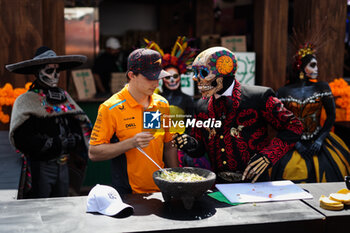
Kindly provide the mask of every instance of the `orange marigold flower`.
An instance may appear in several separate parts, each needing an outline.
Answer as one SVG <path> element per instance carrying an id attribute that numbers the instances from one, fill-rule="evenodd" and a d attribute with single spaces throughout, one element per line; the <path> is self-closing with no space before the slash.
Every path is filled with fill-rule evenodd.
<path id="1" fill-rule="evenodd" d="M 6 83 L 1 89 L 0 87 L 0 122 L 6 124 L 8 123 L 10 119 L 9 115 L 4 113 L 2 110 L 2 106 L 13 106 L 14 103 L 17 97 L 22 94 L 29 90 L 30 87 L 32 83 L 30 82 L 29 82 L 25 84 L 25 88 L 17 88 L 13 89 L 13 87 L 10 83 Z"/>

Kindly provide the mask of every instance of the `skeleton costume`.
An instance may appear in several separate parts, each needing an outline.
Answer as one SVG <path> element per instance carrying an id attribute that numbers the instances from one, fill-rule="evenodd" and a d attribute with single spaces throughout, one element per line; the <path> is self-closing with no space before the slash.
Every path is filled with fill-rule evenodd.
<path id="1" fill-rule="evenodd" d="M 267 169 L 272 166 L 289 151 L 300 137 L 302 130 L 301 122 L 289 111 L 283 105 L 275 96 L 273 90 L 266 87 L 241 85 L 234 77 L 237 67 L 237 61 L 235 55 L 227 49 L 222 47 L 213 47 L 204 51 L 197 56 L 192 65 L 195 75 L 194 80 L 198 82 L 198 87 L 204 98 L 197 103 L 195 115 L 197 120 L 204 120 L 213 119 L 218 120 L 222 123 L 220 127 L 196 127 L 192 129 L 191 137 L 184 135 L 175 138 L 174 143 L 181 149 L 185 150 L 192 156 L 208 152 L 212 168 L 217 175 L 217 182 L 239 182 L 243 180 L 261 181 L 269 179 Z M 270 141 L 268 137 L 268 123 L 279 131 L 277 136 Z"/>
<path id="2" fill-rule="evenodd" d="M 157 50 L 162 56 L 162 63 L 163 69 L 172 75 L 164 78 L 163 79 L 162 90 L 159 94 L 168 100 L 170 107 L 170 113 L 173 121 L 185 121 L 193 117 L 194 103 L 192 97 L 186 94 L 181 91 L 181 74 L 186 73 L 188 65 L 192 63 L 198 51 L 188 46 L 189 38 L 179 36 L 170 53 L 163 54 L 164 52 L 155 42 L 145 39 L 146 45 L 147 48 Z M 192 158 L 182 151 L 178 151 L 179 166 L 184 167 L 188 166 L 193 167 L 200 167 L 210 169 L 210 164 L 206 157 L 196 158 Z M 190 128 L 178 127 L 172 128 L 172 132 L 182 133 L 190 131 Z"/>
<path id="3" fill-rule="evenodd" d="M 16 100 L 13 107 L 11 118 L 9 134 L 11 144 L 24 154 L 22 172 L 18 197 L 23 198 L 29 197 L 30 198 L 67 196 L 69 186 L 68 161 L 71 169 L 78 173 L 85 169 L 87 158 L 87 141 L 92 128 L 89 119 L 83 111 L 75 102 L 68 93 L 57 86 L 59 79 L 59 71 L 69 69 L 78 66 L 86 61 L 86 57 L 78 55 L 62 56 L 57 56 L 55 52 L 46 47 L 40 47 L 37 51 L 33 59 L 5 66 L 9 71 L 22 74 L 34 74 L 37 78 L 33 83 L 29 91 L 19 96 Z M 78 187 L 72 187 L 76 190 Z"/>
<path id="4" fill-rule="evenodd" d="M 292 77 L 289 84 L 281 88 L 277 91 L 277 95 L 287 108 L 293 112 L 300 120 L 304 126 L 304 130 L 300 141 L 297 142 L 294 150 L 289 151 L 276 165 L 273 169 L 272 175 L 274 179 L 286 179 L 291 180 L 297 183 L 303 182 L 330 182 L 343 181 L 345 176 L 349 175 L 350 167 L 350 159 L 349 150 L 343 141 L 336 135 L 330 131 L 333 126 L 335 119 L 335 102 L 330 88 L 327 82 L 317 81 L 318 72 L 316 56 L 315 57 L 316 49 L 314 44 L 308 42 L 298 48 L 294 62 L 294 69 L 295 73 Z M 322 107 L 324 108 L 327 116 L 326 121 L 322 127 L 320 123 L 320 118 Z"/>

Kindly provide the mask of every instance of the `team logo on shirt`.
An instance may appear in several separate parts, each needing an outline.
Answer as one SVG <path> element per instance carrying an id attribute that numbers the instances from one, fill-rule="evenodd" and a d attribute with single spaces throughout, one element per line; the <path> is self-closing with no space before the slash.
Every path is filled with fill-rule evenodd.
<path id="1" fill-rule="evenodd" d="M 158 109 L 156 112 L 144 112 L 143 115 L 143 128 L 146 129 L 160 129 L 161 127 L 161 114 Z"/>
<path id="2" fill-rule="evenodd" d="M 127 123 L 129 124 L 125 124 L 125 127 L 128 129 L 132 128 L 136 128 L 136 124 L 134 123 Z"/>

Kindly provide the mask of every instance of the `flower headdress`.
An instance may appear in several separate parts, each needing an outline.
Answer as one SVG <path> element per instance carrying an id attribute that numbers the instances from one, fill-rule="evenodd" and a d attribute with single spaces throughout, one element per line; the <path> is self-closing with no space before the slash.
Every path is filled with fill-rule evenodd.
<path id="1" fill-rule="evenodd" d="M 301 63 L 302 65 L 301 59 L 307 55 L 315 55 L 316 53 L 315 47 L 312 43 L 308 42 L 304 43 L 306 44 L 301 45 L 296 54 L 295 55 L 295 60 L 294 67 L 296 70 L 300 70 L 300 69 Z"/>
<path id="2" fill-rule="evenodd" d="M 294 79 L 294 77 L 299 76 L 299 80 L 304 78 L 304 72 L 300 69 L 302 69 L 302 60 L 305 56 L 310 55 L 316 56 L 320 57 L 319 50 L 326 42 L 326 38 L 327 30 L 321 25 L 326 25 L 327 16 L 325 17 L 320 24 L 315 25 L 311 25 L 310 21 L 308 21 L 303 25 L 297 29 L 294 28 L 290 37 L 289 50 L 289 63 L 293 69 L 296 74 L 290 77 L 290 81 Z"/>
<path id="3" fill-rule="evenodd" d="M 191 64 L 193 61 L 197 53 L 197 49 L 194 49 L 188 46 L 189 39 L 184 36 L 183 37 L 179 36 L 176 41 L 171 51 L 171 53 L 164 53 L 164 51 L 160 48 L 158 44 L 145 38 L 143 39 L 146 43 L 146 48 L 155 50 L 159 52 L 163 58 L 162 65 L 164 68 L 170 66 L 174 66 L 178 68 L 180 73 L 181 74 L 185 73 L 187 69 L 187 66 Z"/>

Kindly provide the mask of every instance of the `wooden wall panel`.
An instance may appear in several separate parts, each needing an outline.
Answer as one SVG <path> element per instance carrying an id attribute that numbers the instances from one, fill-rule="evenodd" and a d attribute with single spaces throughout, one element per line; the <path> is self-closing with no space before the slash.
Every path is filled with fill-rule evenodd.
<path id="1" fill-rule="evenodd" d="M 195 36 L 199 38 L 203 35 L 206 35 L 213 34 L 214 30 L 214 17 L 213 4 L 214 4 L 212 0 L 197 0 L 196 3 L 195 16 L 196 14 Z"/>
<path id="2" fill-rule="evenodd" d="M 35 80 L 34 75 L 23 75 L 11 73 L 5 69 L 5 65 L 33 58 L 36 49 L 43 45 L 50 47 L 55 50 L 58 55 L 65 54 L 64 13 L 64 0 L 0 0 L 0 11 L 1 9 L 0 19 L 0 87 L 3 87 L 5 83 L 11 83 L 14 88 L 23 87 L 26 82 Z M 66 75 L 62 72 L 60 79 L 60 87 L 66 88 Z M 7 130 L 10 125 L 0 123 L 0 130 Z M 4 107 L 5 114 L 9 114 L 12 110 L 8 107 Z"/>
<path id="3" fill-rule="evenodd" d="M 0 45 L 1 50 L 0 57 L 0 86 L 3 86 L 7 82 L 11 83 L 14 87 L 23 87 L 26 82 L 34 80 L 34 77 L 15 74 L 9 72 L 3 67 L 7 64 L 33 58 L 36 49 L 42 45 L 48 46 L 55 50 L 57 54 L 65 54 L 64 15 L 64 0 L 0 0 L 0 7 L 1 11 L 0 18 Z M 59 83 L 61 87 L 66 88 L 66 80 L 64 72 Z"/>
<path id="4" fill-rule="evenodd" d="M 37 47 L 42 44 L 42 7 L 41 0 L 0 0 L 0 7 L 1 11 L 0 18 L 0 83 L 1 88 L 5 83 L 9 82 L 15 87 L 23 87 L 26 82 L 34 80 L 34 78 L 29 76 L 20 75 L 9 72 L 5 69 L 5 65 L 8 64 L 32 58 Z"/>
<path id="5" fill-rule="evenodd" d="M 258 0 L 254 2 L 254 49 L 256 53 L 256 84 L 271 87 L 275 90 L 284 85 L 285 81 L 287 57 L 287 43 L 288 33 L 287 29 L 288 23 L 288 0 Z"/>
<path id="6" fill-rule="evenodd" d="M 319 49 L 317 57 L 318 57 L 319 80 L 330 82 L 337 78 L 342 77 L 343 73 L 344 57 L 344 47 L 345 31 L 347 0 L 330 0 L 326 1 L 312 0 L 294 0 L 294 27 L 296 28 L 305 27 L 305 22 L 309 21 L 312 27 L 320 28 L 327 31 L 326 33 L 327 40 L 323 47 Z M 320 24 L 327 15 L 327 19 L 324 25 Z"/>
<path id="7" fill-rule="evenodd" d="M 43 12 L 42 10 L 43 20 L 43 45 L 47 46 L 55 51 L 57 55 L 65 55 L 65 35 L 64 12 L 64 0 L 42 0 L 42 6 Z M 65 89 L 67 88 L 66 72 L 61 72 L 60 77 L 59 86 Z"/>
<path id="8" fill-rule="evenodd" d="M 159 44 L 165 53 L 169 53 L 176 40 L 178 36 L 185 36 L 191 38 L 194 36 L 192 30 L 193 27 L 194 11 L 193 1 L 183 0 L 170 0 L 161 2 L 159 9 L 159 22 L 160 40 Z"/>

